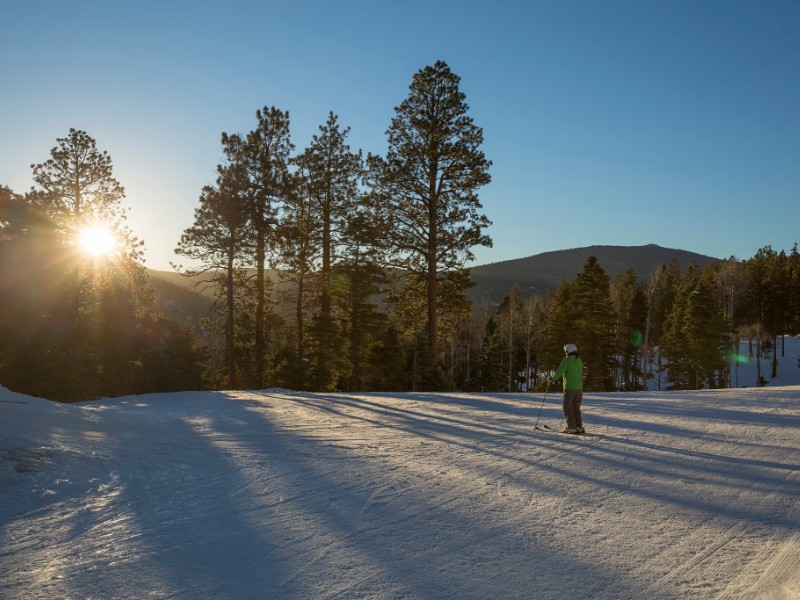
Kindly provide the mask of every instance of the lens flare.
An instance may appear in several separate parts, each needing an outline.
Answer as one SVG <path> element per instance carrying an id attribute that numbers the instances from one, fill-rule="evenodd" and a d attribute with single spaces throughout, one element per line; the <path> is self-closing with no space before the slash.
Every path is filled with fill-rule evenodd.
<path id="1" fill-rule="evenodd" d="M 635 330 L 630 334 L 630 340 L 631 344 L 635 349 L 641 346 L 643 342 L 643 335 L 639 330 Z"/>

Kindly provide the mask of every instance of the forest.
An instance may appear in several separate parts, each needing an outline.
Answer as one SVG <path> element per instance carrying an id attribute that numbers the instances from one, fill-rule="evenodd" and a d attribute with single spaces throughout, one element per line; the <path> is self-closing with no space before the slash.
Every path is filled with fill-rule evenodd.
<path id="1" fill-rule="evenodd" d="M 527 295 L 515 285 L 498 305 L 470 302 L 472 248 L 492 245 L 478 191 L 490 182 L 491 161 L 482 152 L 483 132 L 472 120 L 457 76 L 441 61 L 416 73 L 387 130 L 386 155 L 365 154 L 348 146 L 349 130 L 332 111 L 304 150 L 298 152 L 291 140 L 289 112 L 269 105 L 256 110 L 252 132 L 220 134 L 223 161 L 216 168 L 216 183 L 202 189 L 192 224 L 177 241 L 176 251 L 191 266 L 174 268 L 213 290 L 213 307 L 203 318 L 189 324 L 176 321 L 159 304 L 143 263 L 143 244 L 127 226 L 124 186 L 114 178 L 111 158 L 86 131 L 74 129 L 58 141 L 45 162 L 32 165 L 34 186 L 24 194 L 0 185 L 0 385 L 22 393 L 62 401 L 179 390 L 285 388 L 316 391 L 451 390 L 513 391 L 536 389 L 563 356 L 563 343 L 574 342 L 586 364 L 586 390 L 693 389 L 739 386 L 735 365 L 752 356 L 758 361 L 760 382 L 775 376 L 781 336 L 800 334 L 800 256 L 796 245 L 788 252 L 766 245 L 748 260 L 732 258 L 682 271 L 674 262 L 642 277 L 631 269 L 611 279 L 594 256 L 587 256 L 582 272 L 543 295 Z M 741 339 L 750 341 L 750 357 L 737 355 Z"/>

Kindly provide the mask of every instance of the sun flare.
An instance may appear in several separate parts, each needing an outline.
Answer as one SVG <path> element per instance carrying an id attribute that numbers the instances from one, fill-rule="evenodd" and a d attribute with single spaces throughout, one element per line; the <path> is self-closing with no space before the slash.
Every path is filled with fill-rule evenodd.
<path id="1" fill-rule="evenodd" d="M 98 258 L 109 256 L 117 249 L 118 241 L 113 231 L 107 227 L 100 225 L 92 225 L 81 230 L 79 236 L 79 245 L 83 251 L 93 257 Z"/>

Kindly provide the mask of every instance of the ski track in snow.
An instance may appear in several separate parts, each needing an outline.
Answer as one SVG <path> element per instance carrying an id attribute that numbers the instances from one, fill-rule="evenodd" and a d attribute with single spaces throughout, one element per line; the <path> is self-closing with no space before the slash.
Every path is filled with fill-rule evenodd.
<path id="1" fill-rule="evenodd" d="M 311 394 L 281 390 L 188 393 L 129 397 L 65 406 L 0 390 L 0 397 L 28 404 L 0 403 L 0 599 L 96 598 L 223 599 L 557 599 L 800 598 L 800 386 L 713 391 L 587 394 L 584 402 L 586 426 L 604 437 L 554 435 L 533 430 L 542 397 L 528 394 Z M 559 426 L 558 397 L 551 395 L 544 404 L 541 423 Z"/>

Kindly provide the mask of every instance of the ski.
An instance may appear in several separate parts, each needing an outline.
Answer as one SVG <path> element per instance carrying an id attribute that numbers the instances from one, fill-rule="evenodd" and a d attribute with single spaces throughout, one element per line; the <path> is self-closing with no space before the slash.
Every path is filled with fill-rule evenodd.
<path id="1" fill-rule="evenodd" d="M 589 432 L 579 433 L 571 433 L 555 429 L 544 424 L 544 429 L 540 427 L 537 427 L 538 430 L 549 433 L 555 433 L 577 437 L 590 437 L 601 438 L 606 436 L 603 434 Z"/>

